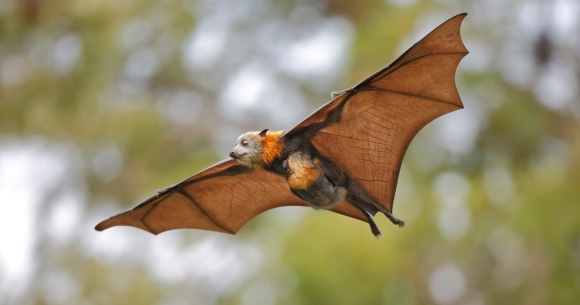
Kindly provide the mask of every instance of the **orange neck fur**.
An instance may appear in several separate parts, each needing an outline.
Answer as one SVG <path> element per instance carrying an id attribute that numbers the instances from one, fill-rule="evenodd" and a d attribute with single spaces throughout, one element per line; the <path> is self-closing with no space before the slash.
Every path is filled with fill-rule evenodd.
<path id="1" fill-rule="evenodd" d="M 282 155 L 283 150 L 284 146 L 280 138 L 284 131 L 278 131 L 276 132 L 267 132 L 266 136 L 262 140 L 263 149 L 262 154 L 262 162 L 266 165 L 271 165 L 274 160 Z"/>

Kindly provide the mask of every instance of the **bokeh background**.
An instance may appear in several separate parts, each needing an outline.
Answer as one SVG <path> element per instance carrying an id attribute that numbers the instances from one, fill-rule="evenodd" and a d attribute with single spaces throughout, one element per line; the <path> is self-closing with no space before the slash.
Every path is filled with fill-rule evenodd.
<path id="1" fill-rule="evenodd" d="M 477 0 L 469 1 L 417 0 L 353 1 L 199 0 L 86 0 L 80 1 L 2 0 L 0 10 L 0 304 L 464 304 L 578 304 L 580 292 L 580 2 L 573 0 Z M 385 65 L 443 21 L 461 12 L 469 12 L 461 31 L 470 53 L 459 65 L 456 81 L 466 109 L 446 115 L 423 129 L 413 141 L 404 160 L 395 203 L 395 214 L 408 224 L 400 230 L 383 217 L 377 219 L 385 237 L 375 241 L 365 223 L 331 213 L 302 208 L 283 208 L 266 212 L 250 222 L 236 236 L 193 230 L 173 231 L 154 236 L 134 228 L 120 227 L 97 233 L 93 225 L 150 197 L 155 190 L 175 183 L 226 157 L 238 135 L 247 130 L 288 129 L 330 99 L 330 92 L 350 87 Z"/>

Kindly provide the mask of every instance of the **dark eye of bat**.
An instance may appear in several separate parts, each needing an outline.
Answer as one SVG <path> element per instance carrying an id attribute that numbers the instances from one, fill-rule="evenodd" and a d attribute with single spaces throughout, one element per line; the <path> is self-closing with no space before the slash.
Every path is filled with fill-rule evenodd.
<path id="1" fill-rule="evenodd" d="M 241 146 L 247 146 L 248 145 L 248 141 L 246 140 L 242 140 L 241 144 L 243 145 Z"/>

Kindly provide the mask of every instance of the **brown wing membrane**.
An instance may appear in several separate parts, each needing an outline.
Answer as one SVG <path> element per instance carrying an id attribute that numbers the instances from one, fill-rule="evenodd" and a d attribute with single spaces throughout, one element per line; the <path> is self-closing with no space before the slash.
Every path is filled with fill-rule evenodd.
<path id="1" fill-rule="evenodd" d="M 260 169 L 250 171 L 236 161 L 231 159 L 219 163 L 177 184 L 162 191 L 156 196 L 152 197 L 131 210 L 115 216 L 98 224 L 95 229 L 101 231 L 114 226 L 132 226 L 155 234 L 174 229 L 193 228 L 235 234 L 244 224 L 257 215 L 269 209 L 285 206 L 306 206 L 306 204 L 290 192 L 287 182 L 284 178 Z M 347 205 L 341 205 L 332 211 L 348 216 L 364 220 L 364 216 L 357 210 Z"/>
<path id="2" fill-rule="evenodd" d="M 403 156 L 411 140 L 421 128 L 437 117 L 463 107 L 457 91 L 454 78 L 458 63 L 467 53 L 460 37 L 460 25 L 466 14 L 460 14 L 448 20 L 412 47 L 390 65 L 384 68 L 324 106 L 289 132 L 288 136 L 318 131 L 311 140 L 320 153 L 344 170 L 350 178 L 356 180 L 388 210 L 392 211 L 395 189 Z M 114 226 L 133 226 L 155 234 L 174 229 L 189 228 L 208 230 L 234 234 L 247 222 L 255 216 L 269 209 L 285 206 L 306 206 L 306 204 L 291 193 L 284 178 L 261 169 L 250 171 L 234 160 L 227 160 L 217 164 L 179 183 L 160 192 L 131 210 L 120 214 L 98 224 L 96 229 L 101 231 Z M 365 216 L 353 206 L 343 203 L 336 206 L 332 211 L 365 221 Z"/>
<path id="3" fill-rule="evenodd" d="M 455 83 L 455 71 L 461 59 L 468 53 L 461 40 L 460 33 L 460 25 L 466 14 L 460 14 L 450 19 L 434 30 L 392 63 L 351 89 L 345 90 L 343 94 L 320 109 L 288 133 L 298 133 L 309 126 L 319 125 L 329 118 L 332 110 L 342 111 L 339 122 L 332 123 L 319 131 L 311 141 L 322 154 L 347 172 L 350 178 L 356 180 L 387 209 L 392 212 L 395 191 L 402 159 L 410 142 L 420 129 L 437 117 L 463 107 Z"/>

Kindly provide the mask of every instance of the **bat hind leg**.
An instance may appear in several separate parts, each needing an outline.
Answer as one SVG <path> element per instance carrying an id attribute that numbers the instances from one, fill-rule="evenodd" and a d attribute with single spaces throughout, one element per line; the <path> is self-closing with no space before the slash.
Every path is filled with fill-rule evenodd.
<path id="1" fill-rule="evenodd" d="M 400 219 L 399 219 L 392 215 L 393 214 L 388 211 L 385 211 L 381 210 L 382 213 L 394 224 L 399 226 L 400 227 L 404 227 L 405 223 Z"/>
<path id="2" fill-rule="evenodd" d="M 379 211 L 383 213 L 392 223 L 402 228 L 405 224 L 404 221 L 397 218 L 374 198 L 364 190 L 360 184 L 356 181 L 350 180 L 348 184 L 348 192 L 347 200 L 359 208 L 367 207 L 366 211 L 374 214 Z"/>
<path id="3" fill-rule="evenodd" d="M 366 217 L 371 229 L 372 234 L 378 239 L 382 238 L 382 234 L 377 225 L 372 217 L 372 215 L 363 208 L 357 204 L 356 203 L 348 202 L 352 205 L 361 211 L 365 216 Z"/>

